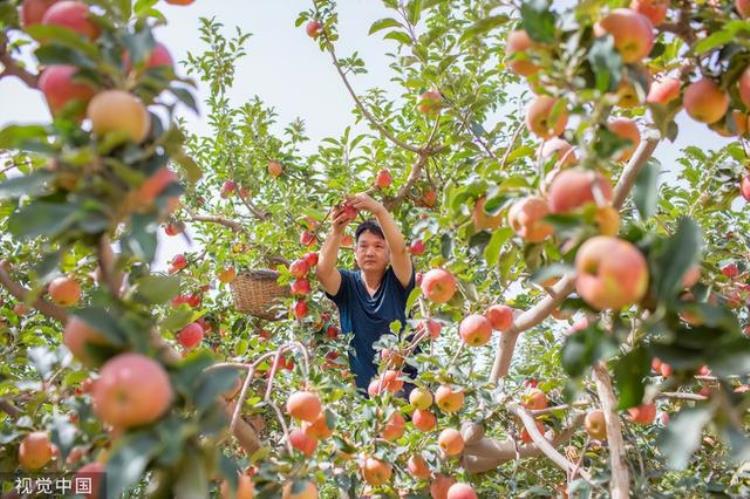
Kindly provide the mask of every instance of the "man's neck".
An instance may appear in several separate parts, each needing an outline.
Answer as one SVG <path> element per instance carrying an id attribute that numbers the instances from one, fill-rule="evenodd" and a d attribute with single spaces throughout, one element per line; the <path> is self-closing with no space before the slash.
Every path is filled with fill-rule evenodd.
<path id="1" fill-rule="evenodd" d="M 360 269 L 360 271 L 364 281 L 368 288 L 373 289 L 377 289 L 382 281 L 385 272 L 368 272 L 364 270 Z"/>

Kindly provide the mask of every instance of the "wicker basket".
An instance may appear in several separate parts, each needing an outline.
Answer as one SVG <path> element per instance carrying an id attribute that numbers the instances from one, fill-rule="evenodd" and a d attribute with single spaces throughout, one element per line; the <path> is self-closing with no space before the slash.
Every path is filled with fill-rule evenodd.
<path id="1" fill-rule="evenodd" d="M 289 295 L 289 288 L 277 284 L 278 273 L 270 270 L 255 270 L 241 273 L 230 283 L 236 310 L 267 320 L 278 320 L 280 313 L 271 309 L 275 304 L 277 298 Z"/>

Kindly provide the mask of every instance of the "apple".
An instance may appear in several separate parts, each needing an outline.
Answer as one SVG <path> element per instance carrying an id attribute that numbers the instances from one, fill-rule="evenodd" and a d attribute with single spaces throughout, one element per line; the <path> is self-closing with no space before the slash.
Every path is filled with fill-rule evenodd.
<path id="1" fill-rule="evenodd" d="M 750 0 L 735 0 L 735 7 L 741 17 L 744 18 L 750 17 Z"/>
<path id="2" fill-rule="evenodd" d="M 538 72 L 540 68 L 532 62 L 528 52 L 537 46 L 529 36 L 527 32 L 523 30 L 517 30 L 509 33 L 506 42 L 506 58 L 509 60 L 508 65 L 512 72 L 520 76 L 528 77 Z"/>
<path id="3" fill-rule="evenodd" d="M 291 283 L 291 294 L 299 296 L 306 295 L 310 293 L 311 289 L 308 279 L 302 278 L 304 279 L 297 279 Z"/>
<path id="4" fill-rule="evenodd" d="M 607 125 L 608 130 L 622 139 L 630 141 L 630 145 L 626 146 L 618 152 L 616 154 L 613 159 L 616 161 L 628 161 L 632 156 L 640 143 L 641 137 L 637 124 L 633 120 L 626 118 L 616 118 L 609 121 Z"/>
<path id="5" fill-rule="evenodd" d="M 321 22 L 317 20 L 310 20 L 306 25 L 306 32 L 309 37 L 314 39 L 318 37 L 321 33 L 323 29 L 323 26 Z"/>
<path id="6" fill-rule="evenodd" d="M 57 116 L 70 104 L 74 102 L 81 103 L 84 105 L 75 117 L 80 120 L 85 114 L 85 107 L 95 95 L 95 89 L 87 83 L 73 81 L 78 71 L 78 67 L 66 65 L 52 65 L 43 70 L 38 81 L 38 88 L 43 93 L 48 106 L 52 115 Z"/>
<path id="7" fill-rule="evenodd" d="M 166 3 L 173 5 L 179 5 L 181 6 L 193 4 L 194 0 L 166 0 Z"/>
<path id="8" fill-rule="evenodd" d="M 739 269 L 736 263 L 731 262 L 720 269 L 723 275 L 731 279 L 736 278 L 739 274 Z"/>
<path id="9" fill-rule="evenodd" d="M 459 482 L 452 485 L 448 490 L 447 499 L 479 499 L 476 493 L 471 485 L 464 483 Z"/>
<path id="10" fill-rule="evenodd" d="M 330 437 L 333 433 L 332 429 L 328 427 L 327 418 L 325 412 L 321 411 L 318 417 L 312 422 L 303 421 L 302 427 L 303 431 L 308 437 L 316 439 L 324 439 Z"/>
<path id="11" fill-rule="evenodd" d="M 221 499 L 253 499 L 255 496 L 255 489 L 251 477 L 245 474 L 239 474 L 236 491 L 232 491 L 227 480 L 222 481 L 220 488 L 220 493 Z"/>
<path id="12" fill-rule="evenodd" d="M 30 433 L 23 438 L 19 447 L 18 454 L 18 462 L 25 471 L 33 471 L 38 470 L 46 466 L 52 458 L 53 452 L 53 446 L 47 433 L 43 431 L 36 431 Z"/>
<path id="13" fill-rule="evenodd" d="M 391 185 L 392 181 L 392 177 L 388 169 L 382 169 L 378 171 L 374 184 L 380 189 L 386 189 Z"/>
<path id="14" fill-rule="evenodd" d="M 184 232 L 185 227 L 183 222 L 174 222 L 167 224 L 164 228 L 165 234 L 168 236 L 175 236 Z"/>
<path id="15" fill-rule="evenodd" d="M 647 263 L 641 252 L 629 242 L 610 236 L 596 236 L 589 239 L 580 247 L 576 256 L 575 263 L 577 273 L 576 282 L 577 293 L 591 306 L 599 310 L 606 309 L 617 309 L 637 303 L 644 297 L 648 287 L 649 275 Z"/>
<path id="16" fill-rule="evenodd" d="M 97 94 L 89 103 L 87 109 L 87 116 L 91 121 L 93 132 L 100 136 L 116 132 L 120 133 L 135 143 L 141 143 L 146 137 L 150 129 L 150 117 L 141 100 L 128 92 L 120 90 L 106 90 Z"/>
<path id="17" fill-rule="evenodd" d="M 149 424 L 159 419 L 168 411 L 173 399 L 173 392 L 168 374 L 159 363 L 150 358 L 138 353 L 122 353 L 108 360 L 101 369 L 99 378 L 94 387 L 92 397 L 94 413 L 104 422 L 117 429 L 122 429 Z"/>
<path id="18" fill-rule="evenodd" d="M 526 116 L 526 125 L 530 131 L 542 139 L 549 139 L 562 134 L 567 124 L 568 116 L 566 108 L 563 102 L 550 96 L 540 95 L 533 101 L 527 109 Z"/>
<path id="19" fill-rule="evenodd" d="M 721 119 L 727 112 L 729 105 L 729 95 L 723 90 L 712 80 L 708 78 L 704 78 L 692 83 L 686 88 L 683 99 L 684 106 L 688 114 L 697 121 L 705 123 L 714 123 Z"/>
<path id="20" fill-rule="evenodd" d="M 669 6 L 669 0 L 632 0 L 630 7 L 633 10 L 647 17 L 651 22 L 653 26 L 659 26 L 664 22 Z"/>
<path id="21" fill-rule="evenodd" d="M 78 303 L 81 295 L 81 288 L 78 282 L 72 278 L 64 276 L 53 279 L 50 283 L 48 289 L 49 294 L 52 301 L 61 306 L 71 306 Z"/>
<path id="22" fill-rule="evenodd" d="M 465 395 L 463 389 L 454 389 L 448 385 L 442 385 L 435 391 L 435 403 L 443 412 L 450 413 L 455 413 L 463 407 Z"/>
<path id="23" fill-rule="evenodd" d="M 633 82 L 623 77 L 620 82 L 616 90 L 617 102 L 618 106 L 624 109 L 629 109 L 641 104 L 640 97 Z"/>
<path id="24" fill-rule="evenodd" d="M 654 43 L 654 28 L 649 18 L 633 10 L 624 8 L 617 8 L 600 20 L 594 27 L 595 36 L 603 36 L 608 33 L 614 38 L 614 45 L 625 63 L 634 63 L 639 61 L 650 53 Z"/>
<path id="25" fill-rule="evenodd" d="M 740 191 L 742 196 L 745 200 L 745 201 L 750 202 L 750 175 L 745 175 L 742 179 L 740 187 Z"/>
<path id="26" fill-rule="evenodd" d="M 427 91 L 420 95 L 417 108 L 420 113 L 428 115 L 434 115 L 438 113 L 442 106 L 442 94 L 437 90 L 433 89 Z"/>
<path id="27" fill-rule="evenodd" d="M 316 238 L 315 234 L 309 231 L 303 231 L 300 235 L 299 241 L 301 245 L 309 247 L 315 243 Z"/>
<path id="28" fill-rule="evenodd" d="M 417 239 L 411 243 L 409 247 L 409 251 L 412 255 L 419 256 L 425 253 L 425 243 L 421 239 Z"/>
<path id="29" fill-rule="evenodd" d="M 540 155 L 543 161 L 547 162 L 554 159 L 556 167 L 563 168 L 571 167 L 578 162 L 578 158 L 572 145 L 565 140 L 558 137 L 552 137 L 544 142 L 540 148 Z"/>
<path id="30" fill-rule="evenodd" d="M 183 254 L 179 254 L 174 256 L 171 262 L 172 267 L 176 269 L 177 270 L 181 270 L 187 267 L 188 262 L 186 258 Z"/>
<path id="31" fill-rule="evenodd" d="M 650 403 L 648 404 L 643 404 L 639 406 L 628 409 L 629 414 L 632 421 L 637 424 L 644 425 L 652 424 L 655 418 L 656 414 L 656 407 L 654 403 Z"/>
<path id="32" fill-rule="evenodd" d="M 533 388 L 523 396 L 522 405 L 529 410 L 541 410 L 546 408 L 548 404 L 547 398 L 545 393 L 541 389 L 537 388 Z"/>
<path id="33" fill-rule="evenodd" d="M 298 482 L 287 482 L 284 487 L 282 493 L 282 499 L 318 499 L 318 491 L 315 483 L 308 481 L 302 483 Z M 297 484 L 295 488 L 295 483 Z"/>
<path id="34" fill-rule="evenodd" d="M 548 206 L 551 213 L 555 214 L 572 212 L 589 204 L 605 205 L 611 202 L 613 193 L 612 186 L 608 179 L 598 172 L 577 168 L 561 171 L 555 178 L 548 191 Z"/>
<path id="35" fill-rule="evenodd" d="M 414 388 L 411 392 L 409 396 L 409 401 L 412 407 L 416 409 L 425 410 L 431 406 L 433 402 L 433 397 L 429 390 L 422 388 Z"/>
<path id="36" fill-rule="evenodd" d="M 335 326 L 331 325 L 326 328 L 326 337 L 329 339 L 334 340 L 338 337 L 339 333 L 339 329 Z"/>
<path id="37" fill-rule="evenodd" d="M 290 274 L 297 279 L 301 279 L 306 277 L 309 270 L 309 266 L 308 262 L 304 259 L 297 259 L 292 262 L 289 268 Z"/>
<path id="38" fill-rule="evenodd" d="M 307 315 L 308 311 L 308 306 L 306 301 L 302 300 L 299 300 L 294 303 L 293 310 L 296 319 L 301 320 Z"/>
<path id="39" fill-rule="evenodd" d="M 418 333 L 419 332 L 424 331 L 426 327 L 430 337 L 433 340 L 438 338 L 442 329 L 442 325 L 438 322 L 432 319 L 427 319 L 419 322 L 416 329 Z"/>
<path id="40" fill-rule="evenodd" d="M 673 371 L 673 369 L 671 365 L 667 363 L 662 363 L 660 366 L 659 371 L 662 377 L 666 378 L 670 377 Z"/>
<path id="41" fill-rule="evenodd" d="M 412 415 L 412 422 L 417 429 L 423 432 L 427 432 L 432 430 L 436 427 L 437 421 L 436 416 L 429 410 L 416 409 Z"/>
<path id="42" fill-rule="evenodd" d="M 47 11 L 52 5 L 59 0 L 24 0 L 21 6 L 20 15 L 21 24 L 24 28 L 41 23 L 44 16 Z"/>
<path id="43" fill-rule="evenodd" d="M 467 345 L 476 347 L 484 345 L 490 340 L 492 333 L 492 325 L 489 320 L 482 315 L 476 314 L 471 314 L 462 320 L 459 327 L 459 334 L 461 338 Z"/>
<path id="44" fill-rule="evenodd" d="M 194 322 L 183 327 L 176 336 L 177 340 L 181 346 L 188 350 L 191 350 L 200 344 L 204 335 L 203 327 L 199 324 Z"/>
<path id="45" fill-rule="evenodd" d="M 456 483 L 454 479 L 446 475 L 441 474 L 437 474 L 435 478 L 432 482 L 430 486 L 430 492 L 432 499 L 447 499 L 447 495 L 448 491 L 452 485 Z"/>
<path id="46" fill-rule="evenodd" d="M 647 103 L 652 104 L 666 105 L 673 101 L 680 98 L 681 82 L 677 78 L 666 77 L 651 84 L 646 100 Z"/>
<path id="47" fill-rule="evenodd" d="M 600 408 L 587 412 L 584 422 L 585 429 L 590 437 L 599 440 L 606 440 L 607 436 L 607 431 L 604 413 Z"/>
<path id="48" fill-rule="evenodd" d="M 484 315 L 490 323 L 493 329 L 503 332 L 506 332 L 510 330 L 513 324 L 513 317 L 514 309 L 506 305 L 497 304 L 499 305 L 492 305 L 486 310 Z"/>
<path id="49" fill-rule="evenodd" d="M 360 468 L 364 479 L 369 485 L 376 486 L 382 485 L 390 481 L 392 473 L 391 465 L 375 458 L 371 457 L 366 457 Z"/>
<path id="50" fill-rule="evenodd" d="M 289 442 L 293 448 L 298 449 L 304 456 L 310 457 L 314 452 L 317 446 L 317 440 L 308 436 L 302 429 L 296 428 L 289 433 Z"/>
<path id="51" fill-rule="evenodd" d="M 422 205 L 428 208 L 431 208 L 435 206 L 437 199 L 437 194 L 434 190 L 430 189 L 422 194 L 420 201 Z"/>
<path id="52" fill-rule="evenodd" d="M 313 422 L 318 418 L 322 410 L 322 405 L 318 395 L 310 391 L 297 391 L 288 397 L 286 405 L 287 413 L 293 418 L 304 421 Z"/>
<path id="53" fill-rule="evenodd" d="M 235 279 L 237 274 L 235 268 L 231 267 L 226 267 L 218 273 L 217 277 L 220 282 L 225 284 L 230 283 Z"/>
<path id="54" fill-rule="evenodd" d="M 457 282 L 454 276 L 449 272 L 443 269 L 432 269 L 423 275 L 421 286 L 422 292 L 429 301 L 440 304 L 448 302 L 453 296 L 457 288 Z"/>
<path id="55" fill-rule="evenodd" d="M 267 170 L 270 175 L 275 178 L 281 176 L 283 173 L 283 168 L 281 164 L 277 161 L 269 161 L 267 166 Z"/>
<path id="56" fill-rule="evenodd" d="M 307 264 L 308 268 L 309 268 L 313 267 L 317 265 L 319 260 L 319 254 L 316 252 L 310 252 L 306 254 L 305 254 L 303 258 L 303 261 Z"/>
<path id="57" fill-rule="evenodd" d="M 26 315 L 29 311 L 29 307 L 27 306 L 23 303 L 16 303 L 13 308 L 13 311 L 18 317 Z"/>
<path id="58" fill-rule="evenodd" d="M 464 448 L 464 441 L 462 435 L 458 430 L 451 428 L 447 428 L 441 432 L 438 438 L 438 444 L 439 446 L 447 456 L 455 456 L 460 454 Z"/>
<path id="59" fill-rule="evenodd" d="M 99 345 L 105 345 L 108 343 L 105 336 L 101 333 L 88 325 L 85 321 L 75 316 L 70 316 L 66 323 L 63 333 L 63 343 L 73 355 L 77 359 L 83 364 L 90 367 L 95 365 L 95 360 L 88 351 L 86 344 Z"/>
<path id="60" fill-rule="evenodd" d="M 420 455 L 417 454 L 410 456 L 410 457 L 407 463 L 407 469 L 410 475 L 418 479 L 428 479 L 430 476 L 430 471 L 427 461 Z"/>
<path id="61" fill-rule="evenodd" d="M 716 122 L 708 125 L 710 129 L 724 137 L 745 136 L 748 130 L 748 116 L 736 109 L 733 109 L 728 115 Z"/>
<path id="62" fill-rule="evenodd" d="M 223 184 L 220 191 L 220 196 L 225 199 L 230 197 L 236 192 L 237 186 L 235 182 L 231 180 L 226 180 Z"/>
<path id="63" fill-rule="evenodd" d="M 596 208 L 594 219 L 599 229 L 599 234 L 610 236 L 614 236 L 619 232 L 620 224 L 620 216 L 618 211 L 611 206 L 607 205 L 608 206 L 600 206 Z"/>
<path id="64" fill-rule="evenodd" d="M 173 183 L 177 182 L 178 178 L 174 172 L 165 167 L 159 169 L 142 183 L 135 196 L 139 203 L 142 204 L 148 205 L 152 203 L 158 195 L 162 193 L 166 187 Z"/>
<path id="65" fill-rule="evenodd" d="M 530 434 L 528 430 L 524 427 L 520 435 L 520 439 L 523 443 L 528 444 L 532 443 L 533 439 Z M 535 420 L 535 424 L 538 431 L 543 435 L 545 431 L 544 426 L 540 421 Z"/>
<path id="66" fill-rule="evenodd" d="M 404 358 L 402 354 L 396 349 L 384 348 L 380 353 L 381 361 L 382 365 L 391 367 L 396 368 L 401 368 L 404 362 Z"/>
<path id="67" fill-rule="evenodd" d="M 60 26 L 71 30 L 87 38 L 92 41 L 98 38 L 100 31 L 97 25 L 92 22 L 89 18 L 89 8 L 84 2 L 66 0 L 55 3 L 48 8 L 43 17 L 41 23 L 45 25 L 49 25 Z"/>
<path id="68" fill-rule="evenodd" d="M 502 222 L 503 216 L 500 212 L 493 215 L 488 214 L 484 209 L 486 199 L 484 196 L 479 198 L 476 202 L 471 216 L 474 226 L 477 231 L 482 230 L 493 230 L 498 228 Z"/>
<path id="69" fill-rule="evenodd" d="M 402 415 L 398 412 L 394 412 L 388 420 L 382 432 L 382 438 L 388 441 L 396 440 L 402 436 L 405 430 L 405 421 Z"/>
<path id="70" fill-rule="evenodd" d="M 508 214 L 509 224 L 516 234 L 526 241 L 532 243 L 537 243 L 541 242 L 553 233 L 554 229 L 551 225 L 543 220 L 549 213 L 547 201 L 541 197 L 531 196 L 522 199 L 514 203 L 509 210 Z"/>

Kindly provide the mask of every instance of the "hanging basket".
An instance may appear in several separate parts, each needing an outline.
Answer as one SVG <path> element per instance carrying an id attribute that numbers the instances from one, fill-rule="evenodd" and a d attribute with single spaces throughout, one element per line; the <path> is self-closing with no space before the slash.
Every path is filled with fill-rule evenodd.
<path id="1" fill-rule="evenodd" d="M 289 296 L 289 287 L 281 286 L 276 282 L 279 273 L 269 270 L 254 270 L 240 273 L 230 284 L 236 310 L 266 320 L 278 320 L 282 314 L 277 310 L 272 310 L 273 306 L 277 304 L 277 298 Z"/>

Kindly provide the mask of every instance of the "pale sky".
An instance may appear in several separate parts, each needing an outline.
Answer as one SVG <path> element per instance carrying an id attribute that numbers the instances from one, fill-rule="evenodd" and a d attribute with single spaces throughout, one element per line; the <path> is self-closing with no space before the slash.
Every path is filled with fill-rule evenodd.
<path id="1" fill-rule="evenodd" d="M 198 30 L 200 17 L 214 17 L 224 25 L 224 33 L 230 38 L 236 26 L 253 34 L 246 46 L 248 55 L 241 60 L 237 70 L 234 89 L 230 93 L 233 103 L 238 104 L 257 95 L 269 106 L 273 106 L 278 114 L 279 129 L 299 116 L 306 122 L 307 135 L 312 139 L 307 147 L 315 148 L 322 137 L 340 135 L 345 127 L 352 123 L 351 111 L 353 103 L 329 59 L 305 33 L 304 25 L 295 29 L 294 22 L 300 11 L 310 8 L 313 2 L 298 0 L 198 0 L 188 7 L 170 6 L 163 2 L 159 5 L 170 23 L 156 32 L 157 39 L 169 47 L 175 61 L 183 60 L 188 51 L 199 52 L 203 47 Z M 389 80 L 391 74 L 385 53 L 395 49 L 395 42 L 382 40 L 382 32 L 368 38 L 369 26 L 376 20 L 393 14 L 377 0 L 343 0 L 338 2 L 340 41 L 336 43 L 339 56 L 349 56 L 356 50 L 365 61 L 370 73 L 354 77 L 351 82 L 359 93 L 371 87 L 385 88 L 395 99 L 402 91 Z M 30 90 L 14 78 L 5 78 L 0 81 L 0 126 L 11 123 L 34 123 L 49 120 L 49 114 L 40 93 Z M 676 144 L 661 143 L 654 155 L 670 170 L 680 148 L 690 145 L 708 149 L 721 147 L 726 141 L 702 125 L 692 121 L 682 112 L 678 121 L 681 133 Z M 155 268 L 163 268 L 174 254 L 185 249 L 181 238 L 169 238 L 163 235 Z M 194 130 L 204 132 L 205 117 L 194 117 L 184 112 Z M 199 89 L 200 100 L 207 95 L 206 87 Z"/>

